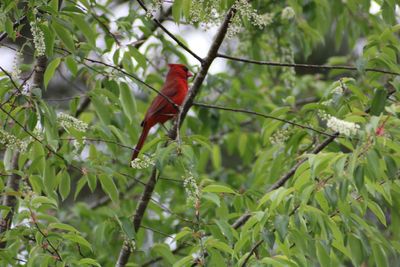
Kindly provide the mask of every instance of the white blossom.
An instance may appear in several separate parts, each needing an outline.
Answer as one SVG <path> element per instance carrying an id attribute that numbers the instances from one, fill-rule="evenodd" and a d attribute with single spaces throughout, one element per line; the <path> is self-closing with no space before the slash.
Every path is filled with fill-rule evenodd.
<path id="1" fill-rule="evenodd" d="M 24 152 L 27 150 L 27 146 L 28 146 L 30 142 L 29 138 L 28 140 L 21 140 L 19 139 L 15 136 L 2 129 L 0 129 L 0 144 L 5 145 L 7 148 L 19 150 L 20 152 Z"/>
<path id="2" fill-rule="evenodd" d="M 22 55 L 23 54 L 19 51 L 15 54 L 13 62 L 13 66 L 12 70 L 11 75 L 14 80 L 18 80 L 20 76 L 21 72 L 20 68 L 19 67 Z"/>
<path id="3" fill-rule="evenodd" d="M 154 155 L 153 155 L 150 157 L 146 155 L 144 155 L 140 158 L 137 158 L 132 161 L 131 162 L 131 167 L 135 169 L 144 169 L 155 165 L 155 162 Z"/>
<path id="4" fill-rule="evenodd" d="M 333 130 L 333 131 L 338 132 L 347 136 L 351 136 L 357 134 L 360 128 L 361 127 L 357 124 L 352 122 L 348 122 L 340 119 L 321 111 L 320 114 L 321 118 L 327 121 L 327 127 Z"/>
<path id="5" fill-rule="evenodd" d="M 67 114 L 60 112 L 58 115 L 57 120 L 60 125 L 65 129 L 72 128 L 76 130 L 81 132 L 85 132 L 88 128 L 88 124 Z"/>
<path id="6" fill-rule="evenodd" d="M 187 202 L 191 204 L 196 204 L 199 200 L 201 196 L 201 191 L 198 186 L 196 180 L 194 176 L 190 171 L 188 174 L 188 176 L 184 177 L 185 176 L 182 177 L 184 181 L 183 182 L 183 186 L 184 186 L 187 197 Z"/>
<path id="7" fill-rule="evenodd" d="M 284 144 L 284 143 L 289 137 L 289 131 L 287 129 L 283 129 L 275 132 L 269 139 L 271 143 L 271 144 L 276 145 Z"/>
<path id="8" fill-rule="evenodd" d="M 268 13 L 260 15 L 252 6 L 247 0 L 239 0 L 235 2 L 234 6 L 237 11 L 238 15 L 233 18 L 229 26 L 227 33 L 227 37 L 230 38 L 237 34 L 242 28 L 242 23 L 240 17 L 246 18 L 250 21 L 252 25 L 259 27 L 261 29 L 269 25 L 273 22 L 273 14 Z"/>
<path id="9" fill-rule="evenodd" d="M 341 95 L 344 93 L 343 87 L 341 86 L 336 86 L 332 91 L 334 94 Z"/>
<path id="10" fill-rule="evenodd" d="M 284 20 L 290 20 L 295 17 L 295 12 L 292 7 L 288 6 L 286 7 L 282 10 L 281 17 Z"/>
<path id="11" fill-rule="evenodd" d="M 85 139 L 74 139 L 72 143 L 75 151 L 77 152 L 78 151 L 84 146 L 88 143 L 87 142 Z"/>
<path id="12" fill-rule="evenodd" d="M 153 18 L 157 12 L 161 8 L 163 0 L 153 0 L 151 4 L 148 8 L 146 14 L 147 17 L 149 18 Z"/>
<path id="13" fill-rule="evenodd" d="M 33 40 L 37 56 L 41 56 L 45 55 L 46 47 L 45 43 L 44 34 L 43 32 L 38 25 L 39 24 L 35 21 L 30 23 L 32 36 L 33 36 Z"/>

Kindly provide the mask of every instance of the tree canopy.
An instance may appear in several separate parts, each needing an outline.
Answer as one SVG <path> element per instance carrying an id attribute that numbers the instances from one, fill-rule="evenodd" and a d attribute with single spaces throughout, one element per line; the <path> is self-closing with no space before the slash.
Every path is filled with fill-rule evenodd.
<path id="1" fill-rule="evenodd" d="M 0 192 L 0 266 L 362 266 L 393 266 L 400 260 L 400 170 L 400 78 L 399 56 L 400 6 L 396 0 L 311 0 L 307 1 L 231 0 L 103 0 L 3 0 L 0 4 L 0 49 L 4 57 L 0 58 Z M 131 162 L 131 154 L 141 132 L 140 124 L 152 99 L 160 93 L 168 68 L 168 63 L 184 63 L 195 76 L 189 79 L 189 92 L 174 120 L 152 130 L 138 158 Z M 6 61 L 6 55 L 12 55 L 13 62 Z"/>

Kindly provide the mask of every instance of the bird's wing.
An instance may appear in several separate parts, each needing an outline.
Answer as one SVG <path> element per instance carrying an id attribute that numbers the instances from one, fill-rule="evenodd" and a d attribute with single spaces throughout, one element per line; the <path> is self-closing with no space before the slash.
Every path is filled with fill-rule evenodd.
<path id="1" fill-rule="evenodd" d="M 173 83 L 167 82 L 161 91 L 163 95 L 159 94 L 155 97 L 150 106 L 147 112 L 143 121 L 145 121 L 150 117 L 159 112 L 168 105 L 171 105 L 170 101 L 167 100 L 164 96 L 168 97 L 173 102 L 172 98 L 177 94 L 178 94 L 177 84 Z"/>

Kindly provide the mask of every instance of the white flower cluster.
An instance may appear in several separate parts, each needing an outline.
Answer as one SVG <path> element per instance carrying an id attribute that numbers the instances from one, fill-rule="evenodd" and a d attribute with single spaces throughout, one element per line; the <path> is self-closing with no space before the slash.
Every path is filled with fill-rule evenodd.
<path id="1" fill-rule="evenodd" d="M 33 40 L 37 56 L 41 56 L 45 55 L 46 47 L 45 43 L 44 34 L 43 32 L 38 25 L 36 21 L 30 23 L 32 36 L 33 36 Z"/>
<path id="2" fill-rule="evenodd" d="M 25 140 L 21 140 L 17 138 L 17 137 L 9 133 L 4 130 L 0 129 L 0 144 L 5 145 L 7 148 L 19 150 L 21 152 L 25 152 L 27 149 L 28 144 L 29 146 L 30 141 Z"/>
<path id="3" fill-rule="evenodd" d="M 74 139 L 72 143 L 75 151 L 78 151 L 84 147 L 87 143 L 88 142 L 84 139 Z"/>
<path id="4" fill-rule="evenodd" d="M 253 9 L 252 5 L 250 4 L 248 0 L 237 0 L 234 5 L 235 9 L 236 9 L 238 14 L 234 17 L 229 26 L 227 34 L 227 37 L 230 38 L 237 34 L 242 28 L 240 17 L 247 18 L 253 25 L 258 27 L 261 29 L 269 25 L 273 22 L 273 14 L 267 13 L 262 15 L 258 14 L 256 9 Z"/>
<path id="5" fill-rule="evenodd" d="M 331 129 L 336 132 L 338 132 L 347 136 L 355 135 L 357 134 L 359 129 L 360 129 L 360 125 L 357 124 L 352 122 L 349 122 L 339 119 L 324 112 L 320 111 L 319 113 L 322 119 L 326 120 L 327 122 L 327 127 Z"/>
<path id="6" fill-rule="evenodd" d="M 210 28 L 211 25 L 216 25 L 220 19 L 220 15 L 217 11 L 217 9 L 220 4 L 220 0 L 209 1 L 201 0 L 192 0 L 191 5 L 189 19 L 191 23 L 194 23 L 201 22 L 201 26 L 206 29 Z"/>
<path id="7" fill-rule="evenodd" d="M 88 124 L 69 115 L 61 112 L 58 114 L 57 121 L 62 127 L 66 129 L 70 128 L 74 128 L 76 130 L 81 132 L 85 132 L 88 128 Z"/>
<path id="8" fill-rule="evenodd" d="M 279 145 L 284 144 L 284 143 L 289 137 L 289 130 L 285 129 L 281 129 L 281 130 L 276 131 L 269 139 L 271 143 L 271 144 L 275 145 Z"/>
<path id="9" fill-rule="evenodd" d="M 187 199 L 188 203 L 192 204 L 196 204 L 196 202 L 200 199 L 201 195 L 201 191 L 198 186 L 196 180 L 194 176 L 191 172 L 189 172 L 187 177 L 182 177 L 184 181 L 183 182 L 183 186 L 184 186 L 187 197 Z"/>
<path id="10" fill-rule="evenodd" d="M 282 74 L 282 79 L 284 82 L 286 88 L 291 88 L 295 87 L 296 75 L 295 68 L 285 68 L 283 73 Z M 290 63 L 295 63 L 294 60 L 294 54 L 293 49 L 289 46 L 285 47 L 281 47 L 281 62 Z"/>
<path id="11" fill-rule="evenodd" d="M 149 6 L 147 10 L 146 15 L 149 18 L 154 18 L 154 17 L 159 9 L 160 10 L 161 7 L 163 2 L 162 0 L 153 0 L 151 5 Z"/>
<path id="12" fill-rule="evenodd" d="M 340 86 L 336 86 L 332 91 L 333 94 L 342 95 L 344 92 L 343 86 L 339 85 Z"/>
<path id="13" fill-rule="evenodd" d="M 286 7 L 282 10 L 281 17 L 284 20 L 290 20 L 295 17 L 295 12 L 292 7 L 288 6 Z"/>
<path id="14" fill-rule="evenodd" d="M 31 88 L 31 84 L 27 82 L 27 83 L 24 84 L 22 90 L 21 89 L 21 94 L 25 96 L 30 96 Z"/>
<path id="15" fill-rule="evenodd" d="M 150 157 L 146 155 L 143 155 L 142 158 L 137 158 L 132 161 L 131 162 L 131 167 L 135 169 L 144 169 L 155 165 L 155 162 L 154 155 L 153 155 Z"/>
<path id="16" fill-rule="evenodd" d="M 19 51 L 15 54 L 13 62 L 13 66 L 11 75 L 14 80 L 18 80 L 20 76 L 21 72 L 20 68 L 19 67 L 22 55 L 23 54 Z"/>

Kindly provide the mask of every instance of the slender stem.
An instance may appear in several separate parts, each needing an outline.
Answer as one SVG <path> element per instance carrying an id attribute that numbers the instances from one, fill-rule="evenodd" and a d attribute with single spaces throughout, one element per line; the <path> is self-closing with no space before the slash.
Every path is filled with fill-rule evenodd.
<path id="1" fill-rule="evenodd" d="M 166 28 L 164 27 L 158 19 L 154 18 L 152 20 L 154 21 L 157 26 L 161 29 L 171 38 L 181 47 L 186 51 L 200 62 L 202 63 L 203 61 L 203 59 L 195 53 L 188 47 L 175 36 Z M 143 4 L 142 0 L 137 0 L 137 1 L 142 8 L 147 12 L 148 12 L 148 10 L 144 3 Z"/>
<path id="2" fill-rule="evenodd" d="M 196 106 L 203 108 L 207 108 L 223 110 L 241 113 L 258 116 L 283 122 L 303 129 L 307 129 L 315 132 L 329 137 L 333 137 L 334 135 L 315 129 L 311 127 L 300 124 L 284 119 L 265 114 L 253 111 L 242 109 L 227 107 L 221 106 L 202 103 L 196 103 L 198 102 L 192 104 Z"/>
<path id="3" fill-rule="evenodd" d="M 267 61 L 263 61 L 247 59 L 236 57 L 231 56 L 223 54 L 216 55 L 220 58 L 246 63 L 261 65 L 280 67 L 293 67 L 304 68 L 319 69 L 338 70 L 342 70 L 359 71 L 356 67 L 352 66 L 345 66 L 337 65 L 339 66 L 325 65 L 306 64 L 290 63 L 283 63 Z M 391 71 L 373 68 L 366 68 L 365 71 L 368 72 L 375 72 L 387 74 L 392 75 L 400 76 L 400 73 Z"/>

